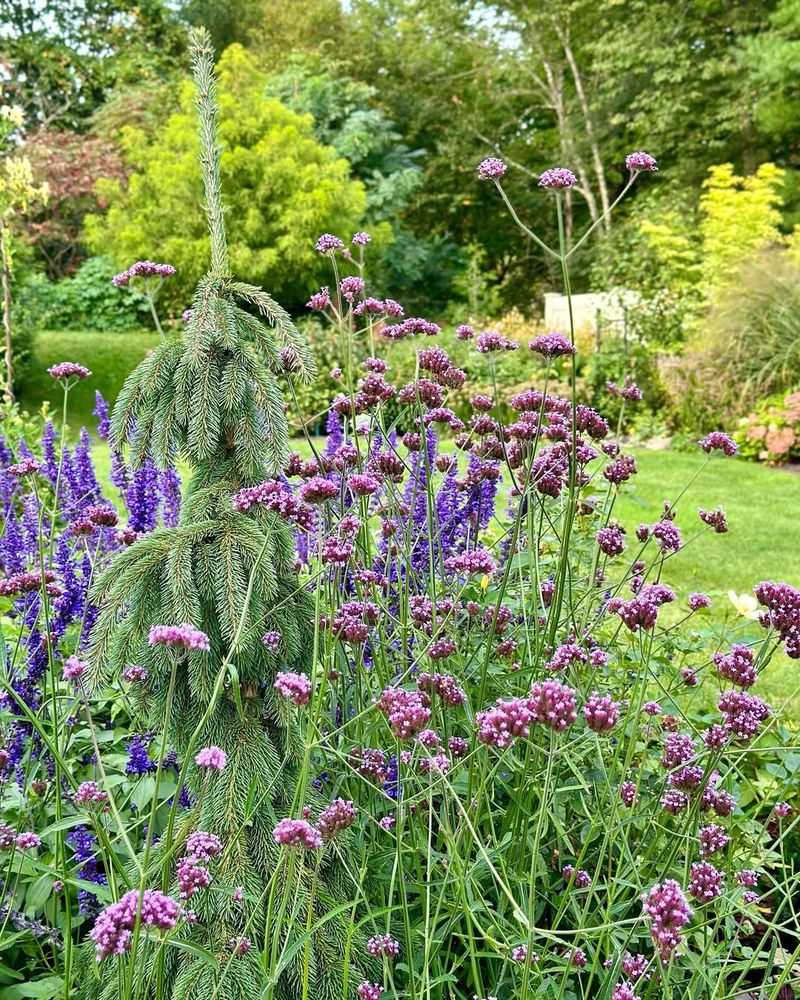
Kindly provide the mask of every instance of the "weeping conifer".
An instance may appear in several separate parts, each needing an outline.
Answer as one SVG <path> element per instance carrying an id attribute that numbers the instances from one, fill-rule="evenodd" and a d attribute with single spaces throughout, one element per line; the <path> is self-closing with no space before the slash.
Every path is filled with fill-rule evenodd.
<path id="1" fill-rule="evenodd" d="M 175 891 L 174 870 L 187 834 L 197 829 L 220 836 L 225 850 L 213 865 L 213 884 L 190 900 L 198 922 L 181 926 L 175 946 L 141 934 L 135 958 L 107 959 L 82 977 L 84 995 L 117 1000 L 121 996 L 173 1000 L 253 1000 L 257 998 L 337 1000 L 354 990 L 350 900 L 357 894 L 337 853 L 346 849 L 346 838 L 309 854 L 277 846 L 271 834 L 278 820 L 309 804 L 315 812 L 323 805 L 309 786 L 301 739 L 291 711 L 278 703 L 273 684 L 278 669 L 311 669 L 314 603 L 297 581 L 292 529 L 268 511 L 239 513 L 230 502 L 234 492 L 280 474 L 288 457 L 288 430 L 278 376 L 290 368 L 294 379 L 309 380 L 315 375 L 313 359 L 286 312 L 261 289 L 235 281 L 230 273 L 220 181 L 213 54 L 207 33 L 201 29 L 191 36 L 202 166 L 211 248 L 211 269 L 198 286 L 183 337 L 160 344 L 127 379 L 113 412 L 112 446 L 127 450 L 134 466 L 150 458 L 163 467 L 181 458 L 193 466 L 178 528 L 158 530 L 134 543 L 98 582 L 94 599 L 101 611 L 93 632 L 91 659 L 96 674 L 118 679 L 126 664 L 143 664 L 149 673 L 140 697 L 150 727 L 176 748 L 194 807 L 175 811 L 159 843 L 130 870 L 131 885 Z M 152 625 L 192 623 L 210 637 L 210 651 L 177 651 L 147 644 Z M 224 772 L 204 772 L 192 763 L 197 748 L 219 746 L 228 756 Z M 281 634 L 279 651 L 271 652 L 261 640 L 268 630 Z M 246 954 L 235 953 L 243 937 L 253 942 Z"/>

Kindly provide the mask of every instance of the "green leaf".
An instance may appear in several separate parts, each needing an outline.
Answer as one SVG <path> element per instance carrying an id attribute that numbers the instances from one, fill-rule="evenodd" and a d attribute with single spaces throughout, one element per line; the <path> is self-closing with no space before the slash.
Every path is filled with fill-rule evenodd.
<path id="1" fill-rule="evenodd" d="M 60 994 L 64 986 L 64 981 L 59 977 L 45 977 L 45 978 L 26 983 L 6 987 L 0 990 L 0 1000 L 28 1000 L 28 998 L 37 998 L 37 1000 L 50 1000 Z"/>

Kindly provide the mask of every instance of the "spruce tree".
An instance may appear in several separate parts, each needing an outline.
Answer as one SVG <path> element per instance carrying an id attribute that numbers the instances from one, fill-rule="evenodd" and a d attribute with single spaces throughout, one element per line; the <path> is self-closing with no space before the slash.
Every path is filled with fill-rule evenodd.
<path id="1" fill-rule="evenodd" d="M 311 669 L 314 607 L 295 574 L 293 529 L 270 511 L 237 512 L 231 500 L 235 492 L 281 474 L 288 457 L 288 429 L 278 377 L 289 368 L 294 379 L 309 380 L 316 374 L 310 353 L 285 311 L 262 290 L 233 280 L 229 267 L 220 186 L 213 53 L 205 29 L 193 32 L 192 49 L 206 206 L 211 242 L 211 268 L 199 284 L 183 337 L 162 342 L 127 379 L 112 416 L 112 446 L 127 450 L 134 466 L 150 458 L 163 467 L 182 459 L 193 466 L 178 528 L 157 530 L 121 553 L 96 586 L 95 601 L 101 610 L 93 632 L 91 656 L 95 671 L 117 679 L 127 664 L 141 664 L 149 672 L 140 697 L 151 729 L 165 734 L 177 752 L 193 805 L 160 822 L 161 841 L 132 870 L 132 884 L 177 892 L 173 876 L 183 840 L 193 831 L 202 830 L 222 839 L 224 853 L 213 863 L 213 884 L 187 903 L 199 919 L 181 926 L 182 948 L 141 934 L 131 975 L 128 957 L 107 959 L 81 984 L 87 996 L 212 1000 L 304 997 L 337 1000 L 353 989 L 351 909 L 345 902 L 356 894 L 336 853 L 346 849 L 346 838 L 316 853 L 278 847 L 272 836 L 277 822 L 309 805 L 316 812 L 322 805 L 308 784 L 308 760 L 292 710 L 279 703 L 273 685 L 278 669 Z M 147 644 L 152 625 L 190 623 L 208 635 L 211 649 L 183 651 Z M 224 749 L 228 765 L 218 774 L 193 766 L 196 749 L 212 745 Z M 271 630 L 281 635 L 277 652 L 261 641 Z M 245 937 L 253 944 L 245 954 L 236 944 Z M 302 936 L 328 915 L 305 941 Z"/>

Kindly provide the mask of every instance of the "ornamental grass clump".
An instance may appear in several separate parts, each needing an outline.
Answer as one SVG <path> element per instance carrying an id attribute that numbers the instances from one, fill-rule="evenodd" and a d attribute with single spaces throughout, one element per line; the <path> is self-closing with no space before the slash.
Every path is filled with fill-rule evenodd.
<path id="1" fill-rule="evenodd" d="M 74 995 L 111 1000 L 378 1000 L 401 1000 L 780 997 L 795 979 L 800 937 L 795 913 L 798 786 L 780 708 L 757 694 L 775 651 L 800 660 L 800 591 L 785 582 L 755 586 L 756 618 L 715 619 L 712 598 L 671 585 L 673 562 L 729 526 L 723 509 L 699 509 L 694 531 L 678 531 L 675 512 L 691 503 L 685 489 L 636 524 L 622 524 L 617 499 L 639 471 L 601 412 L 577 402 L 575 330 L 548 333 L 531 341 L 538 381 L 507 400 L 481 390 L 457 416 L 453 397 L 470 398 L 468 374 L 451 357 L 451 344 L 470 352 L 484 388 L 515 340 L 461 323 L 452 332 L 370 287 L 369 233 L 322 233 L 315 248 L 331 265 L 331 280 L 307 304 L 327 321 L 340 358 L 324 441 L 307 436 L 290 452 L 285 407 L 315 370 L 305 344 L 274 300 L 230 275 L 220 194 L 211 52 L 201 31 L 192 44 L 212 260 L 178 338 L 167 337 L 128 379 L 110 421 L 98 410 L 127 510 L 111 507 L 90 472 L 87 443 L 56 456 L 50 429 L 40 448 L 3 448 L 0 498 L 6 520 L 0 595 L 19 633 L 16 658 L 4 665 L 0 770 L 9 779 L 0 850 L 5 873 L 0 919 L 40 949 L 14 952 L 14 961 L 40 978 L 58 973 Z M 541 199 L 555 211 L 561 239 L 551 248 L 519 219 L 502 186 L 507 164 L 489 157 L 476 178 L 494 185 L 526 238 L 557 264 L 570 295 L 570 260 L 592 231 L 567 246 L 562 204 L 576 178 L 565 166 L 541 174 Z M 403 338 L 416 343 L 415 378 L 396 381 L 381 346 Z M 736 445 L 717 431 L 697 443 L 705 462 L 733 462 Z M 641 151 L 629 155 L 626 189 L 656 172 L 656 159 Z M 179 458 L 193 468 L 177 515 L 173 468 Z M 140 501 L 164 483 L 163 517 Z M 643 393 L 627 382 L 619 406 L 635 408 Z M 63 377 L 65 401 L 79 372 Z"/>

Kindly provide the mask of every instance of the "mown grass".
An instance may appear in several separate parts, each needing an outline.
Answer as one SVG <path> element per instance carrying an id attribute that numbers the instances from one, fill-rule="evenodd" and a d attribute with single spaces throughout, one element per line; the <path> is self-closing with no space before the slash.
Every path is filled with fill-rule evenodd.
<path id="1" fill-rule="evenodd" d="M 74 361 L 87 367 L 93 372 L 93 377 L 75 386 L 70 393 L 69 423 L 71 428 L 78 428 L 82 425 L 92 428 L 94 424 L 92 413 L 95 403 L 95 392 L 100 391 L 107 400 L 113 402 L 120 390 L 129 372 L 136 367 L 143 357 L 159 343 L 159 335 L 152 331 L 137 330 L 108 333 L 65 331 L 43 331 L 36 334 L 33 344 L 31 360 L 19 387 L 19 403 L 30 412 L 38 412 L 46 401 L 55 418 L 60 419 L 62 400 L 62 389 L 47 375 L 47 369 L 58 362 L 66 360 Z"/>

